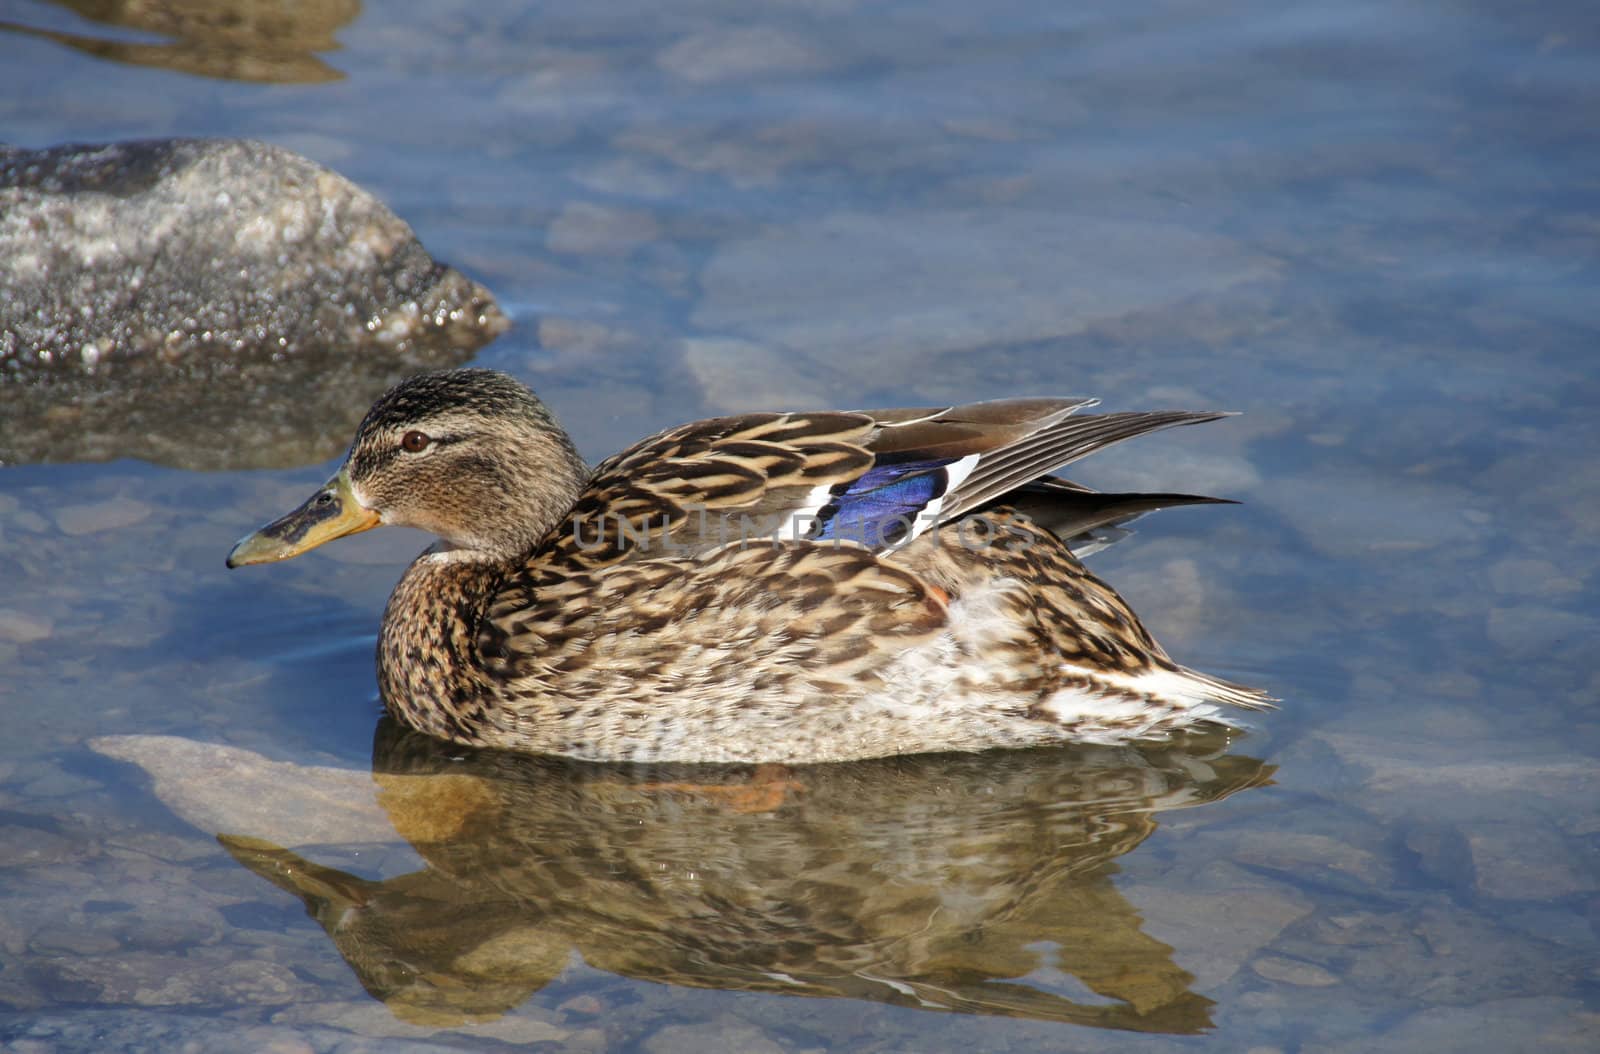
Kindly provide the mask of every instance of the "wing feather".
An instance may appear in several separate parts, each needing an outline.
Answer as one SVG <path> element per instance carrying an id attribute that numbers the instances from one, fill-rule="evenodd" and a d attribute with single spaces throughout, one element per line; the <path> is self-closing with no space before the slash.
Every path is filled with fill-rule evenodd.
<path id="1" fill-rule="evenodd" d="M 947 500 L 942 514 L 949 519 L 997 498 L 1032 481 L 1048 475 L 1073 462 L 1127 439 L 1170 427 L 1205 422 L 1228 415 L 1220 412 L 1157 411 L 1092 415 L 1064 420 L 1018 442 L 994 452 L 984 458 Z"/>
<path id="2" fill-rule="evenodd" d="M 848 539 L 882 550 L 906 543 L 940 519 L 948 522 L 1041 479 L 1063 466 L 1113 444 L 1155 430 L 1215 419 L 1222 413 L 1167 411 L 1074 416 L 1097 401 L 1083 397 L 997 400 L 942 408 L 908 408 L 861 412 L 753 413 L 695 422 L 654 436 L 600 464 L 572 513 L 572 530 L 553 535 L 533 560 L 592 568 L 646 556 L 700 554 L 733 541 L 764 537 Z M 1080 519 L 1099 517 L 1087 508 L 1076 510 Z M 841 529 L 854 518 L 855 530 Z"/>

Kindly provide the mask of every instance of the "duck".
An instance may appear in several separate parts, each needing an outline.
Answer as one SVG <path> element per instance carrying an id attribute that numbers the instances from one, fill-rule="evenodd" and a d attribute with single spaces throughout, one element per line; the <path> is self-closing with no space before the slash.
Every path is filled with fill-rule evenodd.
<path id="1" fill-rule="evenodd" d="M 1125 601 L 1075 556 L 1146 511 L 1222 500 L 1189 494 L 1102 493 L 1052 474 L 1078 459 L 1137 435 L 1229 417 L 1221 411 L 1085 412 L 1097 399 L 1041 396 L 890 410 L 750 412 L 692 422 L 646 438 L 590 469 L 549 408 L 524 384 L 502 371 L 464 367 L 410 377 L 381 396 L 366 414 L 339 470 L 301 505 L 236 543 L 228 567 L 276 562 L 381 524 L 419 528 L 439 538 L 407 567 L 387 602 L 377 640 L 377 686 L 386 711 L 404 726 L 457 744 L 605 762 L 816 763 L 913 754 L 1159 739 L 1202 726 L 1243 727 L 1242 712 L 1272 708 L 1270 695 L 1177 664 L 1154 639 Z"/>

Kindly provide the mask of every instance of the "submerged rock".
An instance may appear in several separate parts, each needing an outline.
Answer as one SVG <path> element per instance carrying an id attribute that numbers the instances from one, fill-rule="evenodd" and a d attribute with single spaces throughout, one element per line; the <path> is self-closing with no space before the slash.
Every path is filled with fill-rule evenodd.
<path id="1" fill-rule="evenodd" d="M 838 366 L 864 387 L 927 372 L 931 355 L 970 355 L 973 348 L 1051 339 L 1077 334 L 1092 326 L 1272 276 L 1273 262 L 1228 239 L 1166 223 L 996 208 L 981 210 L 932 210 L 883 214 L 839 213 L 720 246 L 701 275 L 704 295 L 692 319 L 703 331 L 762 340 L 825 367 Z"/>
<path id="2" fill-rule="evenodd" d="M 241 748 L 162 735 L 110 735 L 91 738 L 88 747 L 104 756 L 138 766 L 151 776 L 155 795 L 180 818 L 206 833 L 243 828 L 285 844 L 358 843 L 391 840 L 396 836 L 377 803 L 370 774 L 352 770 L 275 761 Z"/>
<path id="3" fill-rule="evenodd" d="M 508 325 L 486 289 L 428 255 L 409 227 L 377 199 L 335 173 L 285 149 L 252 141 L 208 139 L 63 146 L 41 151 L 0 149 L 0 383 L 0 464 L 136 457 L 193 468 L 285 466 L 319 460 L 337 451 L 372 398 L 399 378 L 422 369 L 459 364 Z"/>

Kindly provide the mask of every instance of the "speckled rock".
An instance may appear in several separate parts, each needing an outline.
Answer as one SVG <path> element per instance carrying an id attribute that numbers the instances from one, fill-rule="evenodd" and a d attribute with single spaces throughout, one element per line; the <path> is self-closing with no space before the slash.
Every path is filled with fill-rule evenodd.
<path id="1" fill-rule="evenodd" d="M 10 375 L 30 371 L 93 373 L 121 362 L 240 356 L 257 350 L 290 356 L 332 341 L 392 347 L 442 334 L 474 345 L 501 328 L 500 315 L 487 291 L 428 256 L 407 225 L 373 197 L 335 173 L 283 148 L 253 141 L 176 139 L 59 147 L 40 151 L 0 149 L 0 263 L 6 287 L 0 357 Z"/>
<path id="2" fill-rule="evenodd" d="M 274 439 L 301 434 L 323 438 L 331 415 L 343 443 L 354 418 L 394 377 L 432 366 L 459 363 L 507 326 L 488 291 L 427 254 L 408 226 L 377 199 L 332 171 L 285 149 L 253 141 L 175 139 L 0 152 L 0 362 L 0 463 L 137 456 L 193 467 L 287 464 L 319 459 L 277 450 Z"/>

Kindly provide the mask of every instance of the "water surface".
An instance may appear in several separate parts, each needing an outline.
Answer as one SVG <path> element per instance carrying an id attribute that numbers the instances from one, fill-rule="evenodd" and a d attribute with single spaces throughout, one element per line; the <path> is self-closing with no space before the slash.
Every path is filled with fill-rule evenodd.
<path id="1" fill-rule="evenodd" d="M 752 799 L 750 772 L 712 780 L 465 759 L 421 793 L 377 724 L 371 645 L 385 596 L 422 536 L 376 531 L 270 570 L 223 571 L 232 540 L 302 499 L 330 467 L 198 473 L 127 460 L 0 469 L 0 999 L 0 1037 L 19 1050 L 207 1049 L 752 1051 L 959 1050 L 1480 1051 L 1589 1049 L 1597 1011 L 1597 570 L 1600 232 L 1600 44 L 1586 4 L 1377 3 L 869 4 L 301 4 L 282 22 L 246 2 L 143 22 L 99 7 L 19 0 L 0 28 L 0 134 L 18 146 L 165 135 L 254 135 L 309 154 L 376 192 L 415 226 L 425 246 L 494 289 L 518 324 L 477 358 L 532 382 L 595 460 L 650 430 L 750 407 L 908 405 L 1018 394 L 1095 394 L 1111 409 L 1224 407 L 1244 416 L 1109 451 L 1073 473 L 1091 486 L 1213 492 L 1244 504 L 1159 513 L 1093 562 L 1181 662 L 1267 688 L 1286 702 L 1242 740 L 1124 753 L 929 760 L 791 777 Z"/>

